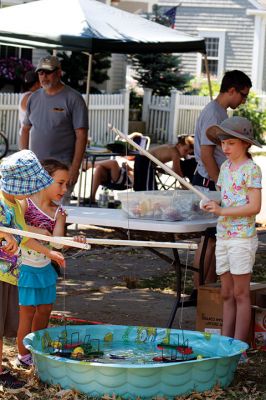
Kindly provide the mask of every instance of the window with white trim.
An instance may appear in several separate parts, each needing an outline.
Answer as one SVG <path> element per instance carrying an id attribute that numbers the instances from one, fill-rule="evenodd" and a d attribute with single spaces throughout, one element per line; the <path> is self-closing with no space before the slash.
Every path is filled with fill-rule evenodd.
<path id="1" fill-rule="evenodd" d="M 206 49 L 207 53 L 209 71 L 211 76 L 218 79 L 221 79 L 224 71 L 224 62 L 225 40 L 225 31 L 207 31 L 199 30 L 199 35 L 205 38 Z M 197 68 L 197 76 L 207 75 L 206 74 L 204 58 L 200 53 L 198 57 Z"/>
<path id="2" fill-rule="evenodd" d="M 32 49 L 25 48 L 21 48 L 12 46 L 1 45 L 0 48 L 0 58 L 16 57 L 21 58 L 27 59 L 31 61 L 32 59 Z"/>

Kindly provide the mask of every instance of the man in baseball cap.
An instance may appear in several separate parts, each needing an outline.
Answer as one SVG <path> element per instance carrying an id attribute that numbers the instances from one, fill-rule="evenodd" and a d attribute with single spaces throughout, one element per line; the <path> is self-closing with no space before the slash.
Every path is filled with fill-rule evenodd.
<path id="1" fill-rule="evenodd" d="M 39 61 L 35 71 L 38 72 L 42 70 L 47 71 L 54 71 L 58 69 L 61 69 L 61 64 L 59 59 L 55 56 L 48 56 L 41 58 Z"/>
<path id="2" fill-rule="evenodd" d="M 30 149 L 36 154 L 39 160 L 54 158 L 68 165 L 70 173 L 68 193 L 64 197 L 64 204 L 69 203 L 71 193 L 79 175 L 79 170 L 83 157 L 87 143 L 88 133 L 88 111 L 85 102 L 80 93 L 65 84 L 61 79 L 62 75 L 61 64 L 59 58 L 55 56 L 49 55 L 40 59 L 36 68 L 41 88 L 32 94 L 27 103 L 27 108 L 20 137 L 20 149 Z"/>

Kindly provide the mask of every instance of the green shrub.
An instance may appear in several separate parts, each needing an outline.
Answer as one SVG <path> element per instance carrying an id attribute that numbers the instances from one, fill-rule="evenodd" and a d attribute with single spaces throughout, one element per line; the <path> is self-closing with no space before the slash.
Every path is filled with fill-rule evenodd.
<path id="1" fill-rule="evenodd" d="M 207 79 L 203 79 L 193 78 L 189 83 L 187 87 L 186 86 L 185 94 L 197 95 L 202 96 L 210 96 L 208 83 Z M 214 98 L 219 94 L 220 84 L 217 80 L 211 80 L 212 93 Z"/>
<path id="2" fill-rule="evenodd" d="M 130 108 L 133 109 L 142 109 L 143 100 L 143 96 L 140 95 L 136 93 L 136 91 L 132 89 L 130 92 Z"/>
<path id="3" fill-rule="evenodd" d="M 250 120 L 253 126 L 255 137 L 258 142 L 265 145 L 266 122 L 266 111 L 260 109 L 260 100 L 254 92 L 251 92 L 245 104 L 242 105 L 235 110 L 234 111 L 233 115 L 236 115 L 244 117 Z"/>

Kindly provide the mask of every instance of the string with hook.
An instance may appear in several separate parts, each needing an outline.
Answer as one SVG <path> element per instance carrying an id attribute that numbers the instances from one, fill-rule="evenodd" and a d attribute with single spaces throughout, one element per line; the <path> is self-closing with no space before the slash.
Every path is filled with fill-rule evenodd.
<path id="1" fill-rule="evenodd" d="M 189 248 L 187 248 L 186 255 L 185 270 L 184 275 L 183 286 L 183 290 L 181 291 L 180 302 L 181 302 L 180 313 L 178 321 L 179 328 L 182 332 L 183 343 L 185 342 L 185 338 L 183 324 L 183 320 L 184 302 L 184 296 L 186 292 L 186 286 L 187 276 L 188 266 Z"/>
<path id="2" fill-rule="evenodd" d="M 68 248 L 62 248 L 61 251 L 64 256 L 64 258 L 66 262 L 65 268 L 63 268 L 63 285 L 62 283 L 63 289 L 63 310 L 60 317 L 61 321 L 63 324 L 65 337 L 67 337 L 67 323 L 66 308 L 67 288 L 67 282 L 66 284 L 67 276 L 67 260 L 71 259 L 75 259 L 79 256 L 80 256 L 84 255 L 87 250 L 79 249 L 73 254 L 67 255 Z"/>

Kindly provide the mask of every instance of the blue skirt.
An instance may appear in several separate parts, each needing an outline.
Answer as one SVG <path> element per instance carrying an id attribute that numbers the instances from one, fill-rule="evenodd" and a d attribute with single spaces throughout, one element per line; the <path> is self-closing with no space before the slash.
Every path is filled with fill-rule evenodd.
<path id="1" fill-rule="evenodd" d="M 19 305 L 28 306 L 35 306 L 45 304 L 51 304 L 55 302 L 56 296 L 56 285 L 57 275 L 50 262 L 47 266 L 39 268 L 26 265 L 20 265 L 18 284 L 19 296 Z"/>

